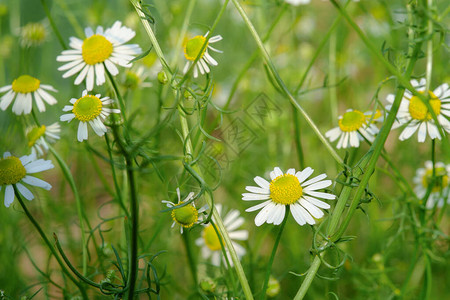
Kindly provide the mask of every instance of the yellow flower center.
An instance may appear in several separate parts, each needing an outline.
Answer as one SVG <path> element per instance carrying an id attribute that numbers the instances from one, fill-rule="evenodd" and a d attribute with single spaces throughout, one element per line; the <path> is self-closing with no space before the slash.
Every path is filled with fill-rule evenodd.
<path id="1" fill-rule="evenodd" d="M 340 129 L 344 132 L 350 132 L 355 131 L 361 128 L 366 121 L 366 116 L 361 112 L 357 110 L 353 110 L 353 111 L 346 112 L 343 116 L 338 122 Z"/>
<path id="2" fill-rule="evenodd" d="M 111 42 L 107 40 L 104 36 L 96 34 L 88 38 L 83 41 L 82 50 L 82 56 L 85 62 L 90 65 L 94 65 L 98 63 L 101 63 L 110 57 L 110 56 L 113 51 L 113 46 Z"/>
<path id="3" fill-rule="evenodd" d="M 289 174 L 285 174 L 275 178 L 275 179 L 270 182 L 270 195 L 272 200 L 276 203 L 285 205 L 289 205 L 294 203 L 303 195 L 303 190 L 301 186 L 297 177 L 293 175 Z"/>
<path id="4" fill-rule="evenodd" d="M 12 156 L 6 158 L 0 159 L 0 186 L 8 185 L 17 183 L 21 180 L 26 176 L 26 170 L 19 158 Z"/>
<path id="5" fill-rule="evenodd" d="M 184 52 L 186 59 L 193 61 L 200 55 L 201 59 L 207 48 L 208 44 L 206 44 L 202 52 L 201 50 L 207 39 L 203 36 L 195 36 L 187 41 L 184 48 Z"/>
<path id="6" fill-rule="evenodd" d="M 421 100 L 418 96 L 413 96 L 410 100 L 409 108 L 409 112 L 412 118 L 421 121 L 428 121 L 432 119 L 432 116 L 427 107 Z M 436 115 L 440 114 L 441 105 L 441 101 L 433 92 L 429 91 L 429 97 L 430 95 L 429 103 L 433 110 Z"/>
<path id="7" fill-rule="evenodd" d="M 182 207 L 178 208 L 172 210 L 171 215 L 173 220 L 180 225 L 185 228 L 189 228 L 193 226 L 198 220 L 198 212 L 196 208 L 192 205 L 187 205 Z M 177 206 L 180 205 L 179 203 Z"/>
<path id="8" fill-rule="evenodd" d="M 435 179 L 434 184 L 432 190 L 433 193 L 437 193 L 440 192 L 449 185 L 450 182 L 445 167 L 439 167 L 435 169 Z M 425 173 L 422 178 L 422 183 L 425 188 L 426 188 L 431 184 L 432 174 L 432 169 L 427 169 Z"/>
<path id="9" fill-rule="evenodd" d="M 97 97 L 92 95 L 86 95 L 76 101 L 72 110 L 75 115 L 75 118 L 83 122 L 87 122 L 92 120 L 99 116 L 102 110 L 102 104 L 101 100 Z"/>
<path id="10" fill-rule="evenodd" d="M 41 125 L 43 126 L 33 128 L 27 133 L 28 147 L 30 147 L 34 146 L 36 142 L 40 137 L 44 136 L 46 130 L 46 126 L 45 125 Z"/>
<path id="11" fill-rule="evenodd" d="M 207 247 L 212 251 L 216 251 L 221 249 L 221 240 L 223 243 L 222 237 L 219 238 L 213 226 L 211 224 L 205 228 L 202 233 L 202 236 L 204 240 Z"/>
<path id="12" fill-rule="evenodd" d="M 13 81 L 12 86 L 12 90 L 17 93 L 22 93 L 24 94 L 36 91 L 40 86 L 40 81 L 37 79 L 31 76 L 27 75 L 22 75 Z"/>

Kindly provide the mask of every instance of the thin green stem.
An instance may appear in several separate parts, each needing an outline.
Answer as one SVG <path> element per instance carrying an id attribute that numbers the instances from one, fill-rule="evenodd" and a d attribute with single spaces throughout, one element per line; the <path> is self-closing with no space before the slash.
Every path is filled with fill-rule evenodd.
<path id="1" fill-rule="evenodd" d="M 426 54 L 427 52 L 426 74 L 426 91 L 430 90 L 431 81 L 432 77 L 433 57 L 433 21 L 430 16 L 427 21 L 427 30 L 428 40 L 426 44 L 427 45 L 427 49 Z M 427 9 L 430 13 L 432 10 L 433 0 L 428 0 L 426 1 L 427 5 Z"/>
<path id="2" fill-rule="evenodd" d="M 307 292 L 321 264 L 321 260 L 319 256 L 317 255 L 316 255 L 309 269 L 308 269 L 306 277 L 296 295 L 295 294 L 294 300 L 299 300 L 303 299 Z"/>
<path id="3" fill-rule="evenodd" d="M 292 111 L 292 116 L 294 124 L 294 132 L 295 134 L 294 139 L 296 147 L 297 156 L 300 168 L 300 169 L 304 169 L 305 165 L 304 160 L 304 156 L 303 149 L 301 143 L 301 129 L 300 122 L 298 114 L 298 112 L 293 105 L 291 105 Z"/>
<path id="4" fill-rule="evenodd" d="M 180 33 L 175 49 L 181 49 L 188 27 L 192 13 L 196 4 L 197 0 L 190 0 L 187 8 L 182 27 L 181 28 Z M 171 66 L 175 68 L 178 61 L 179 55 L 174 55 L 174 56 L 171 62 Z"/>
<path id="5" fill-rule="evenodd" d="M 39 224 L 32 215 L 29 211 L 24 203 L 22 198 L 15 185 L 13 185 L 15 195 L 24 211 L 28 218 L 36 229 L 43 240 L 57 261 L 61 268 L 63 272 L 78 288 L 83 298 L 87 300 L 88 297 L 84 288 L 71 274 L 67 269 L 56 251 L 54 247 L 50 242 L 42 229 Z"/>
<path id="6" fill-rule="evenodd" d="M 56 24 L 55 23 L 50 13 L 46 0 L 41 0 L 41 3 L 48 19 L 52 28 L 52 29 L 56 36 L 60 44 L 64 50 L 68 49 L 68 48 L 61 35 Z"/>
<path id="7" fill-rule="evenodd" d="M 237 0 L 232 0 L 233 3 L 243 19 L 257 44 L 267 64 L 267 65 L 276 81 L 279 86 L 289 100 L 305 119 L 306 121 L 323 144 L 332 157 L 341 165 L 343 161 L 325 137 L 320 131 L 314 122 L 306 112 L 300 105 L 292 95 L 279 75 L 269 55 L 264 46 L 262 41 L 252 23 L 243 9 Z"/>
<path id="8" fill-rule="evenodd" d="M 196 287 L 198 285 L 197 270 L 197 269 L 194 257 L 192 251 L 190 241 L 190 235 L 189 237 L 190 231 L 185 229 L 182 235 L 184 244 L 186 251 L 187 256 L 189 265 L 192 275 L 193 280 Z"/>
<path id="9" fill-rule="evenodd" d="M 337 99 L 337 91 L 336 84 L 337 80 L 336 69 L 336 46 L 337 37 L 335 32 L 330 36 L 329 53 L 328 72 L 330 88 L 329 86 L 329 96 L 331 116 L 331 120 L 333 124 L 337 124 L 338 120 L 337 119 L 338 110 Z"/>
<path id="10" fill-rule="evenodd" d="M 268 285 L 269 280 L 271 273 L 273 263 L 278 246 L 281 239 L 282 234 L 288 218 L 290 210 L 289 211 L 289 206 L 286 206 L 285 211 L 285 216 L 282 222 L 275 241 L 271 254 L 268 264 L 267 264 L 265 277 L 260 299 L 265 300 L 266 298 L 266 292 Z"/>
<path id="11" fill-rule="evenodd" d="M 80 197 L 73 177 L 67 165 L 62 158 L 56 151 L 52 146 L 48 145 L 50 151 L 53 155 L 57 161 L 60 167 L 63 174 L 72 190 L 75 199 L 77 210 L 78 217 L 80 225 L 81 236 L 82 252 L 82 268 L 83 276 L 87 274 L 87 250 L 85 231 L 84 227 L 83 214 L 83 207 L 82 202 Z"/>
<path id="12" fill-rule="evenodd" d="M 128 300 L 134 299 L 134 293 L 137 276 L 138 268 L 138 241 L 139 209 L 137 197 L 135 180 L 134 176 L 133 165 L 132 161 L 130 157 L 126 156 L 127 175 L 129 183 L 130 200 L 131 224 L 131 242 L 130 246 L 131 248 L 129 278 L 127 285 L 129 289 L 128 292 Z"/>

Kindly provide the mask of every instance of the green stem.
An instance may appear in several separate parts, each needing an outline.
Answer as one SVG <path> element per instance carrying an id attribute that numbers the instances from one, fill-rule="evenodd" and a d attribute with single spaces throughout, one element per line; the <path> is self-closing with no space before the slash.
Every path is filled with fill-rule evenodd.
<path id="1" fill-rule="evenodd" d="M 46 0 L 41 0 L 41 3 L 48 19 L 52 28 L 53 31 L 57 37 L 58 40 L 60 44 L 64 50 L 68 49 L 68 48 L 63 39 L 59 31 L 57 26 L 54 21 L 50 13 L 49 9 L 47 5 Z"/>
<path id="2" fill-rule="evenodd" d="M 430 16 L 427 21 L 427 33 L 428 37 L 427 46 L 427 50 L 426 77 L 426 91 L 430 90 L 431 81 L 432 77 L 433 55 L 433 21 Z M 426 1 L 427 7 L 427 9 L 430 13 L 432 10 L 433 0 L 428 0 Z"/>
<path id="3" fill-rule="evenodd" d="M 292 116 L 294 123 L 294 130 L 295 134 L 294 139 L 296 147 L 297 156 L 300 168 L 300 169 L 304 169 L 305 165 L 304 160 L 304 155 L 303 150 L 301 144 L 301 130 L 300 121 L 298 116 L 298 112 L 293 105 L 291 105 L 292 111 Z"/>
<path id="4" fill-rule="evenodd" d="M 300 105 L 292 95 L 279 75 L 275 67 L 272 62 L 270 57 L 264 46 L 262 41 L 252 23 L 239 3 L 238 0 L 232 0 L 233 3 L 243 19 L 256 42 L 263 56 L 266 63 L 277 83 L 284 93 L 289 100 L 305 119 L 306 121 L 334 159 L 341 165 L 343 161 L 325 137 L 320 131 L 316 125 L 310 117 L 306 112 Z"/>
<path id="5" fill-rule="evenodd" d="M 271 271 L 276 252 L 282 235 L 282 233 L 286 224 L 290 210 L 289 211 L 289 206 L 287 206 L 286 205 L 285 216 L 281 224 L 281 226 L 278 232 L 272 251 L 269 261 L 267 265 L 265 277 L 261 295 L 260 300 L 265 300 L 266 298 L 266 292 L 268 284 L 269 279 L 271 274 Z"/>
<path id="6" fill-rule="evenodd" d="M 34 218 L 29 211 L 24 203 L 22 198 L 15 185 L 13 185 L 15 195 L 24 211 L 28 218 L 36 229 L 43 240 L 57 261 L 61 268 L 63 272 L 78 288 L 83 298 L 87 300 L 88 297 L 84 288 L 70 273 L 65 266 L 55 249 L 46 236 L 39 224 Z"/>
<path id="7" fill-rule="evenodd" d="M 56 151 L 52 146 L 48 145 L 50 151 L 53 155 L 57 161 L 60 167 L 63 174 L 72 190 L 76 203 L 78 217 L 80 225 L 81 236 L 82 252 L 82 269 L 83 275 L 87 275 L 87 249 L 85 233 L 83 217 L 83 208 L 80 196 L 73 177 L 68 167 L 60 155 Z"/>
<path id="8" fill-rule="evenodd" d="M 333 124 L 338 124 L 337 116 L 338 112 L 337 97 L 336 78 L 337 78 L 336 71 L 336 43 L 337 37 L 335 33 L 330 36 L 329 53 L 329 85 L 330 83 L 329 92 L 329 96 L 331 116 L 331 120 Z"/>
<path id="9" fill-rule="evenodd" d="M 317 254 L 314 258 L 313 262 L 308 270 L 306 277 L 297 293 L 294 298 L 294 300 L 299 300 L 303 299 L 307 292 L 321 264 L 321 260 L 319 256 Z"/>
<path id="10" fill-rule="evenodd" d="M 192 275 L 193 280 L 196 287 L 197 287 L 198 283 L 197 273 L 197 269 L 194 257 L 192 251 L 190 241 L 190 236 L 189 238 L 190 231 L 185 229 L 182 235 L 185 247 L 189 265 Z"/>
<path id="11" fill-rule="evenodd" d="M 127 285 L 129 287 L 128 294 L 128 300 L 134 299 L 134 293 L 137 275 L 138 269 L 138 254 L 137 256 L 138 248 L 138 230 L 139 232 L 138 224 L 139 212 L 135 181 L 132 161 L 130 157 L 126 156 L 127 175 L 129 183 L 130 195 L 131 226 L 131 249 L 130 264 L 129 279 Z"/>

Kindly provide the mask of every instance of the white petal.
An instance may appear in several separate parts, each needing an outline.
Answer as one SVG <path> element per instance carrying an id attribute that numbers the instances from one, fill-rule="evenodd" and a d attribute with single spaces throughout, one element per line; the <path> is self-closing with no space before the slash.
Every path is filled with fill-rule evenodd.
<path id="1" fill-rule="evenodd" d="M 324 180 L 310 185 L 304 188 L 303 190 L 307 191 L 316 190 L 322 189 L 327 187 L 331 185 L 332 183 L 332 181 L 330 180 Z M 322 174 L 325 175 L 326 178 L 326 174 Z"/>
<path id="2" fill-rule="evenodd" d="M 261 187 L 265 189 L 270 190 L 270 183 L 265 179 L 261 177 L 257 176 L 254 179 L 255 183 L 259 185 Z"/>
<path id="3" fill-rule="evenodd" d="M 243 193 L 242 196 L 243 196 L 242 200 L 246 201 L 250 201 L 265 200 L 270 199 L 270 195 L 253 194 L 249 193 Z"/>
<path id="4" fill-rule="evenodd" d="M 308 167 L 306 168 L 300 172 L 300 171 L 296 173 L 296 177 L 297 177 L 300 183 L 300 184 L 310 176 L 314 171 L 312 168 Z"/>
<path id="5" fill-rule="evenodd" d="M 302 187 L 305 187 L 312 184 L 317 182 L 327 177 L 328 176 L 324 173 L 322 174 L 321 174 L 307 181 L 302 184 Z"/>
<path id="6" fill-rule="evenodd" d="M 323 217 L 324 213 L 318 208 L 309 202 L 301 198 L 300 203 L 314 218 L 319 219 L 322 217 Z"/>
<path id="7" fill-rule="evenodd" d="M 87 123 L 83 122 L 79 122 L 79 124 L 77 134 L 77 138 L 79 142 L 81 142 L 86 139 L 88 138 L 88 136 Z"/>
<path id="8" fill-rule="evenodd" d="M 299 208 L 301 206 L 297 203 L 292 204 L 294 205 L 290 205 L 292 215 L 297 223 L 302 226 L 305 224 L 306 224 L 306 222 L 302 215 L 302 213 Z"/>
<path id="9" fill-rule="evenodd" d="M 329 209 L 330 207 L 330 205 L 329 204 L 319 200 L 315 198 L 304 195 L 303 194 L 303 198 L 307 201 L 316 206 L 325 209 Z"/>
<path id="10" fill-rule="evenodd" d="M 34 197 L 30 190 L 24 186 L 20 183 L 16 183 L 16 186 L 19 192 L 28 200 L 33 200 L 34 198 Z"/>
<path id="11" fill-rule="evenodd" d="M 47 190 L 50 190 L 52 186 L 48 183 L 36 177 L 27 175 L 21 180 L 24 182 L 30 185 L 39 187 L 43 188 Z"/>
<path id="12" fill-rule="evenodd" d="M 263 188 L 259 187 L 250 186 L 246 186 L 245 189 L 250 192 L 252 193 L 261 194 L 270 194 L 270 189 Z"/>
<path id="13" fill-rule="evenodd" d="M 272 202 L 267 205 L 259 212 L 255 218 L 255 224 L 256 226 L 260 226 L 265 222 L 266 222 L 268 216 L 275 207 L 275 203 Z"/>
<path id="14" fill-rule="evenodd" d="M 422 122 L 419 127 L 418 132 L 418 142 L 424 142 L 426 138 L 427 129 L 426 122 Z"/>
<path id="15" fill-rule="evenodd" d="M 13 202 L 15 197 L 14 192 L 13 186 L 11 185 L 7 185 L 5 189 L 4 205 L 7 207 L 9 207 L 12 203 Z"/>
<path id="16" fill-rule="evenodd" d="M 264 207 L 270 203 L 272 202 L 272 200 L 268 200 L 264 202 L 251 207 L 246 209 L 245 211 L 248 212 L 250 212 L 258 210 Z"/>
<path id="17" fill-rule="evenodd" d="M 336 196 L 332 194 L 320 192 L 312 191 L 304 191 L 304 193 L 311 196 L 325 199 L 329 199 L 332 200 L 336 198 Z"/>

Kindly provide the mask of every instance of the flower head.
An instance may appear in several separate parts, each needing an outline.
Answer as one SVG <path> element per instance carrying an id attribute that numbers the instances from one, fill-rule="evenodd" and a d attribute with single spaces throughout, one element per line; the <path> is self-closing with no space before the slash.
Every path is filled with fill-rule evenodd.
<path id="1" fill-rule="evenodd" d="M 48 38 L 48 33 L 46 27 L 46 26 L 41 23 L 28 23 L 23 27 L 21 28 L 20 35 L 20 42 L 23 48 L 24 47 L 34 47 L 39 46 L 45 42 Z"/>
<path id="2" fill-rule="evenodd" d="M 330 199 L 329 200 L 335 199 L 335 195 L 317 191 L 332 185 L 332 180 L 323 180 L 328 175 L 322 174 L 317 176 L 307 181 L 314 171 L 312 168 L 308 167 L 301 171 L 296 172 L 295 169 L 289 169 L 284 175 L 280 168 L 276 167 L 270 174 L 271 181 L 269 182 L 263 178 L 258 176 L 253 179 L 258 186 L 247 186 L 246 190 L 251 193 L 242 193 L 243 201 L 252 201 L 267 200 L 245 210 L 249 212 L 261 209 L 254 220 L 257 227 L 266 222 L 270 224 L 278 225 L 284 220 L 286 209 L 288 205 L 295 220 L 299 225 L 310 224 L 315 224 L 315 220 L 320 218 L 325 214 L 318 208 L 329 209 L 330 205 L 316 198 Z"/>
<path id="3" fill-rule="evenodd" d="M 29 127 L 26 131 L 26 135 L 28 143 L 28 147 L 32 147 L 32 155 L 41 156 L 48 150 L 48 146 L 47 142 L 52 143 L 60 138 L 60 127 L 59 123 L 54 123 L 46 127 L 46 125 Z"/>
<path id="4" fill-rule="evenodd" d="M 392 128 L 405 127 L 399 137 L 401 141 L 408 139 L 417 131 L 418 133 L 418 142 L 424 142 L 428 134 L 431 139 L 441 139 L 441 135 L 439 132 L 431 113 L 426 106 L 418 96 L 414 96 L 410 91 L 406 90 L 403 96 L 397 115 L 397 119 Z M 435 114 L 439 123 L 445 131 L 450 133 L 450 121 L 447 119 L 450 118 L 450 90 L 448 84 L 442 84 L 432 92 L 428 90 L 429 103 Z M 420 81 L 415 80 L 411 80 L 412 86 L 420 93 L 425 94 L 426 81 L 423 77 Z M 389 112 L 395 97 L 391 94 L 386 97 L 389 104 L 385 107 Z"/>
<path id="5" fill-rule="evenodd" d="M 209 224 L 204 226 L 201 237 L 196 240 L 196 244 L 201 247 L 201 251 L 203 259 L 211 259 L 212 264 L 215 266 L 220 266 L 221 260 L 225 263 L 225 259 L 222 254 L 222 245 L 224 245 L 223 237 L 217 234 L 212 224 Z M 244 218 L 240 216 L 239 210 L 230 210 L 223 219 L 223 222 L 238 256 L 240 259 L 246 252 L 245 248 L 236 242 L 234 241 L 238 240 L 242 241 L 248 239 L 248 230 L 237 230 L 244 222 Z M 216 204 L 215 206 L 219 214 L 222 215 L 222 204 Z M 233 265 L 228 249 L 226 247 L 227 258 L 231 265 Z M 213 221 L 215 222 L 214 216 Z"/>
<path id="6" fill-rule="evenodd" d="M 107 129 L 103 122 L 111 113 L 120 113 L 120 110 L 103 107 L 106 105 L 111 104 L 115 101 L 107 97 L 101 98 L 101 94 L 92 95 L 88 94 L 87 90 L 84 90 L 80 99 L 72 98 L 69 102 L 73 105 L 66 105 L 63 109 L 63 111 L 71 111 L 71 113 L 65 114 L 60 117 L 60 121 L 65 121 L 69 122 L 74 118 L 78 120 L 79 124 L 77 136 L 78 141 L 82 142 L 83 140 L 87 140 L 88 136 L 87 124 L 89 123 L 97 135 L 102 136 L 107 132 Z"/>
<path id="7" fill-rule="evenodd" d="M 58 92 L 52 86 L 43 84 L 38 79 L 28 75 L 21 75 L 12 82 L 12 84 L 0 88 L 0 93 L 8 92 L 0 98 L 0 107 L 4 112 L 14 100 L 14 104 L 11 110 L 17 115 L 26 114 L 30 114 L 32 109 L 32 100 L 35 100 L 37 107 L 40 112 L 44 112 L 46 109 L 43 101 L 50 105 L 56 104 L 57 100 L 53 96 L 46 92 L 47 91 Z"/>
<path id="8" fill-rule="evenodd" d="M 130 61 L 137 55 L 141 53 L 141 49 L 138 44 L 125 45 L 125 43 L 132 39 L 135 35 L 134 31 L 122 25 L 120 21 L 116 21 L 111 28 L 105 30 L 100 26 L 97 27 L 95 34 L 93 30 L 88 26 L 85 30 L 86 39 L 82 40 L 75 37 L 70 37 L 70 46 L 72 49 L 63 51 L 62 54 L 57 57 L 57 61 L 62 62 L 68 62 L 57 69 L 61 71 L 66 71 L 63 75 L 63 79 L 79 73 L 74 82 L 77 86 L 86 79 L 86 86 L 88 91 L 92 90 L 94 86 L 94 78 L 97 86 L 102 85 L 105 81 L 105 67 L 113 77 L 119 73 L 116 64 L 125 67 L 131 67 Z"/>
<path id="9" fill-rule="evenodd" d="M 378 110 L 375 113 L 369 112 L 364 113 L 360 111 L 349 109 L 343 116 L 339 116 L 338 126 L 325 133 L 325 135 L 332 143 L 340 137 L 337 145 L 337 149 L 351 147 L 359 147 L 360 143 L 365 138 L 371 142 L 374 140 L 374 136 L 379 132 L 378 128 L 373 123 L 373 121 L 380 121 L 383 116 Z"/>
<path id="10" fill-rule="evenodd" d="M 29 189 L 22 184 L 22 183 L 43 188 L 47 190 L 51 189 L 51 185 L 49 183 L 28 174 L 32 174 L 54 168 L 52 161 L 40 159 L 36 160 L 34 155 L 23 156 L 19 158 L 11 155 L 9 152 L 5 152 L 2 159 L 0 159 L 0 191 L 4 191 L 4 206 L 9 207 L 15 198 L 13 185 L 15 185 L 22 196 L 29 200 L 35 199 L 33 195 Z"/>
<path id="11" fill-rule="evenodd" d="M 210 44 L 220 41 L 223 38 L 219 35 L 214 36 L 208 39 L 208 32 L 203 36 L 196 36 L 186 41 L 184 48 L 184 55 L 187 60 L 183 72 L 186 73 L 191 65 L 196 59 L 199 55 L 199 59 L 194 66 L 194 78 L 198 78 L 198 70 L 202 74 L 209 73 L 210 69 L 208 65 L 217 66 L 218 64 L 216 60 L 209 55 L 208 50 L 209 49 L 215 52 L 222 53 L 222 52 L 212 47 Z M 207 44 L 204 46 L 205 42 Z"/>
<path id="12" fill-rule="evenodd" d="M 416 175 L 413 180 L 415 184 L 415 192 L 419 198 L 423 198 L 426 194 L 429 187 L 432 182 L 433 184 L 429 197 L 426 203 L 427 208 L 432 209 L 436 204 L 439 208 L 443 206 L 445 201 L 450 204 L 450 164 L 445 165 L 444 163 L 440 162 L 436 162 L 434 167 L 435 169 L 435 176 L 433 181 L 433 165 L 431 161 L 425 161 L 425 168 L 420 168 L 416 171 Z"/>
<path id="13" fill-rule="evenodd" d="M 187 197 L 183 200 L 181 200 L 180 189 L 178 188 L 175 190 L 177 191 L 178 203 L 176 204 L 172 202 L 165 200 L 162 201 L 167 207 L 172 208 L 171 212 L 172 220 L 173 218 L 172 229 L 176 224 L 180 225 L 180 233 L 183 234 L 183 228 L 190 228 L 194 225 L 197 224 L 203 220 L 202 215 L 203 212 L 206 211 L 206 205 L 198 210 L 193 202 L 182 206 L 181 205 L 191 200 L 194 196 L 193 192 L 189 193 Z M 179 209 L 175 207 L 180 206 Z"/>

